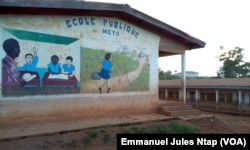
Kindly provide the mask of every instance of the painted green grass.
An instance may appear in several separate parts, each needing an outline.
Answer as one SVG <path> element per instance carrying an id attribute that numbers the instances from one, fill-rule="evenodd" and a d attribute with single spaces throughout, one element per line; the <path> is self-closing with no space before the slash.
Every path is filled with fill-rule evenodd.
<path id="1" fill-rule="evenodd" d="M 113 66 L 112 75 L 113 76 L 123 75 L 135 70 L 139 65 L 139 61 L 134 58 L 128 56 L 124 53 L 122 53 L 114 52 L 112 57 Z"/>
<path id="2" fill-rule="evenodd" d="M 101 64 L 101 63 L 104 59 L 105 55 L 107 52 L 108 51 L 100 50 L 96 50 L 88 48 L 81 47 L 81 81 L 83 82 L 89 80 L 90 80 L 91 73 L 92 73 L 95 71 L 99 71 L 98 68 Z M 113 52 L 112 55 L 112 60 L 113 66 L 111 76 L 112 77 L 125 74 L 129 72 L 134 71 L 139 65 L 139 61 L 135 58 L 130 57 L 128 56 L 124 53 Z"/>
<path id="3" fill-rule="evenodd" d="M 127 89 L 127 91 L 132 91 L 137 90 L 144 91 L 149 90 L 149 66 L 144 66 L 142 69 L 142 70 L 138 78 L 130 84 L 130 85 Z"/>

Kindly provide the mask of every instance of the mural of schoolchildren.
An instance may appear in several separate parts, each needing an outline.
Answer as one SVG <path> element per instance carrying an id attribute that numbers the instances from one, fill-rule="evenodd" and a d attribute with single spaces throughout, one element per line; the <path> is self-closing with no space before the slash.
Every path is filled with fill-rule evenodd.
<path id="1" fill-rule="evenodd" d="M 75 73 L 75 66 L 71 63 L 73 62 L 73 58 L 71 56 L 67 56 L 66 58 L 66 62 L 67 63 L 63 64 L 62 69 L 62 73 L 67 74 L 71 77 L 73 77 Z"/>
<path id="2" fill-rule="evenodd" d="M 52 55 L 51 57 L 51 61 L 48 65 L 48 71 L 53 74 L 57 74 L 61 73 L 61 64 L 59 62 L 59 57 L 56 55 Z"/>
<path id="3" fill-rule="evenodd" d="M 17 62 L 14 60 L 18 57 L 19 57 L 20 52 L 20 48 L 19 43 L 17 40 L 11 38 L 6 40 L 5 40 L 3 44 L 3 48 L 6 53 L 6 55 L 2 60 L 2 86 L 5 87 L 23 86 L 25 83 L 20 76 L 20 73 L 17 68 Z"/>
<path id="4" fill-rule="evenodd" d="M 106 60 L 102 61 L 101 67 L 102 67 L 100 72 L 98 74 L 103 80 L 102 79 L 99 87 L 99 91 L 101 95 L 102 91 L 102 89 L 105 85 L 106 87 L 107 93 L 109 93 L 111 89 L 112 88 L 108 87 L 108 80 L 110 79 L 110 75 L 111 71 L 113 65 L 111 61 L 112 61 L 112 54 L 110 53 L 106 53 L 105 55 L 105 59 Z M 100 68 L 99 66 L 98 68 Z"/>
<path id="5" fill-rule="evenodd" d="M 37 54 L 37 48 L 33 47 L 33 49 L 34 55 L 30 53 L 27 53 L 25 56 L 26 63 L 23 67 L 24 71 L 36 71 L 36 66 L 38 62 L 39 58 Z"/>

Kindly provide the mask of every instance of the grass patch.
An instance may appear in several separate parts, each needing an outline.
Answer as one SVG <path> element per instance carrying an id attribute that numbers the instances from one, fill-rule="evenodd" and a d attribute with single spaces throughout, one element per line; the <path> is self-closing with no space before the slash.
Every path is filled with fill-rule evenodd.
<path id="1" fill-rule="evenodd" d="M 141 127 L 137 128 L 133 128 L 133 131 L 137 134 L 147 134 L 151 133 L 151 129 L 148 127 Z"/>
<path id="2" fill-rule="evenodd" d="M 64 141 L 62 140 L 58 140 L 57 143 L 62 146 L 64 143 Z"/>
<path id="3" fill-rule="evenodd" d="M 90 145 L 92 140 L 93 139 L 97 137 L 98 133 L 94 131 L 88 131 L 84 137 L 80 140 L 82 144 L 83 143 L 85 145 Z"/>
<path id="4" fill-rule="evenodd" d="M 121 128 L 120 131 L 121 134 L 130 134 L 132 132 L 129 130 Z"/>
<path id="5" fill-rule="evenodd" d="M 74 140 L 67 141 L 63 143 L 63 146 L 70 147 L 76 147 L 77 145 L 77 140 L 73 139 Z"/>
<path id="6" fill-rule="evenodd" d="M 156 126 L 155 129 L 159 129 L 155 131 L 158 133 L 161 134 L 170 133 L 185 134 L 192 134 L 199 133 L 199 130 L 197 128 L 190 125 L 186 125 L 178 123 L 172 122 L 174 123 L 165 124 L 167 125 L 161 124 Z"/>
<path id="7" fill-rule="evenodd" d="M 91 138 L 87 136 L 85 138 L 84 136 L 81 140 L 81 142 L 85 145 L 90 145 L 91 141 Z"/>
<path id="8" fill-rule="evenodd" d="M 105 143 L 113 141 L 114 138 L 110 135 L 106 134 L 104 134 L 102 140 L 103 138 L 103 140 Z"/>
<path id="9" fill-rule="evenodd" d="M 97 137 L 98 133 L 93 131 L 90 131 L 86 133 L 88 137 L 90 137 L 92 139 Z"/>
<path id="10" fill-rule="evenodd" d="M 152 124 L 140 125 L 138 124 L 124 123 L 113 125 L 107 124 L 94 129 L 95 130 L 88 130 L 84 133 L 84 137 L 81 138 L 77 140 L 74 139 L 66 141 L 61 140 L 57 140 L 57 144 L 64 148 L 68 149 L 77 147 L 79 145 L 90 146 L 95 143 L 93 142 L 95 141 L 99 141 L 99 140 L 103 142 L 103 144 L 112 142 L 116 140 L 115 138 L 115 134 L 119 133 L 124 134 L 192 134 L 199 133 L 199 130 L 191 125 L 183 124 L 176 122 L 165 123 L 161 122 L 159 122 Z M 48 149 L 51 143 L 47 141 L 38 147 L 41 149 Z M 116 128 L 117 129 L 112 129 L 112 128 Z"/>
<path id="11" fill-rule="evenodd" d="M 44 143 L 38 147 L 41 149 L 48 149 L 49 145 L 50 144 L 46 142 Z"/>
<path id="12" fill-rule="evenodd" d="M 110 124 L 106 124 L 101 126 L 101 128 L 109 128 L 120 127 L 124 127 L 132 125 L 134 125 L 134 123 L 121 123 L 119 124 L 112 124 L 114 125 Z"/>
<path id="13" fill-rule="evenodd" d="M 168 134 L 172 133 L 181 134 L 194 134 L 199 133 L 199 130 L 196 128 L 190 125 L 186 125 L 174 122 L 174 123 L 163 124 L 159 124 L 143 127 L 133 127 L 129 129 L 131 130 L 122 130 L 122 133 L 127 133 L 144 134 Z"/>

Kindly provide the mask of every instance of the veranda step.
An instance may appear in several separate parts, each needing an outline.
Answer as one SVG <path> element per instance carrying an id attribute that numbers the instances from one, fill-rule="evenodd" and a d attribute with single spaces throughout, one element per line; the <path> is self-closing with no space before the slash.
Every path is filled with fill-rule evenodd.
<path id="1" fill-rule="evenodd" d="M 179 110 L 169 111 L 162 113 L 168 116 L 176 117 L 180 116 L 191 115 L 199 114 L 200 112 L 200 111 L 195 109 L 192 109 L 188 110 Z"/>
<path id="2" fill-rule="evenodd" d="M 181 106 L 186 105 L 180 102 L 167 102 L 163 104 L 158 105 L 161 107 L 164 106 Z"/>
<path id="3" fill-rule="evenodd" d="M 192 109 L 192 106 L 190 105 L 178 105 L 174 106 L 162 106 L 158 107 L 158 112 L 164 112 L 174 110 L 188 110 Z"/>

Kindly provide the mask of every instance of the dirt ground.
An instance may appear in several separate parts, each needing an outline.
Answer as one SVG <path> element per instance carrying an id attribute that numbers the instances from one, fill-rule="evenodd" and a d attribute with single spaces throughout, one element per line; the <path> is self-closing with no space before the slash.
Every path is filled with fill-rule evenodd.
<path id="1" fill-rule="evenodd" d="M 104 126 L 97 128 L 68 132 L 64 132 L 46 135 L 42 135 L 29 137 L 25 137 L 16 139 L 2 140 L 0 142 L 0 149 L 3 150 L 66 150 L 83 150 L 81 149 L 90 150 L 111 150 L 116 149 L 116 133 L 132 133 L 129 132 L 139 128 L 161 123 L 166 124 L 173 122 L 188 125 L 195 127 L 199 130 L 199 133 L 220 133 L 224 134 L 229 133 L 250 133 L 250 116 L 242 116 L 226 114 L 220 114 L 210 113 L 214 117 L 200 119 L 190 120 L 179 120 L 179 119 L 167 121 L 157 122 L 153 122 L 130 125 L 120 125 L 110 127 Z"/>

